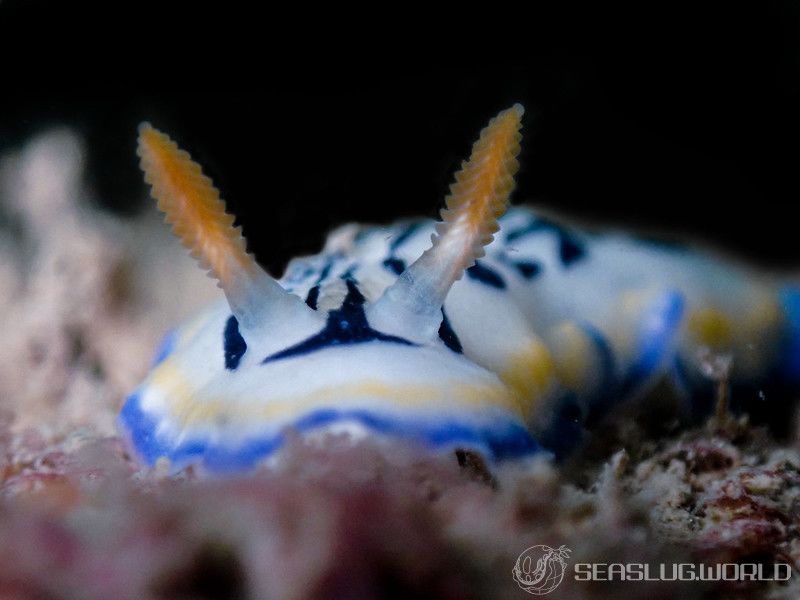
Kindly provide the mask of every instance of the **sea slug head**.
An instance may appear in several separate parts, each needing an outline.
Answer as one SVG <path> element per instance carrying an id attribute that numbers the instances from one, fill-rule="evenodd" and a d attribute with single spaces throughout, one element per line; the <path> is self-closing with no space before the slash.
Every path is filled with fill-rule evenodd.
<path id="1" fill-rule="evenodd" d="M 453 283 L 479 258 L 497 230 L 497 218 L 505 211 L 513 185 L 523 108 L 518 104 L 496 116 L 484 129 L 453 183 L 430 247 L 381 293 L 369 298 L 354 277 L 342 275 L 343 299 L 327 311 L 288 291 L 256 263 L 215 188 L 198 165 L 167 136 L 145 123 L 140 127 L 138 153 L 145 178 L 173 230 L 198 261 L 217 280 L 228 302 L 170 336 L 147 380 L 127 399 L 119 421 L 139 456 L 148 464 L 166 460 L 175 468 L 195 462 L 218 472 L 250 467 L 280 449 L 288 429 L 307 432 L 343 429 L 356 434 L 376 434 L 406 438 L 441 449 L 474 448 L 493 458 L 531 453 L 537 448 L 523 426 L 525 409 L 517 395 L 491 372 L 473 363 L 439 339 L 443 304 Z"/>

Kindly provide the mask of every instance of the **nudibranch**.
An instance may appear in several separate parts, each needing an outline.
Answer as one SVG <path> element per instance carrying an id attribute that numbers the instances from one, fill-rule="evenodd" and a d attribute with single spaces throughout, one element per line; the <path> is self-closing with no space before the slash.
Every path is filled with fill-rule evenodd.
<path id="1" fill-rule="evenodd" d="M 291 260 L 281 281 L 274 279 L 255 262 L 212 182 L 172 140 L 146 123 L 140 126 L 138 152 L 147 183 L 175 233 L 204 269 L 216 278 L 226 298 L 166 337 L 147 378 L 126 400 L 118 421 L 139 458 L 148 465 L 167 460 L 173 470 L 192 464 L 213 472 L 245 470 L 275 455 L 292 431 L 304 435 L 342 432 L 357 437 L 394 438 L 442 452 L 467 450 L 495 460 L 526 457 L 542 451 L 541 441 L 558 452 L 575 442 L 584 421 L 622 400 L 639 397 L 661 380 L 670 381 L 678 393 L 688 393 L 705 382 L 696 356 L 699 349 L 734 355 L 737 379 L 754 383 L 779 369 L 795 378 L 800 368 L 800 297 L 796 292 L 701 255 L 616 234 L 592 235 L 564 227 L 525 208 L 508 208 L 521 140 L 522 106 L 516 105 L 496 115 L 484 128 L 452 184 L 438 222 L 411 219 L 385 227 L 348 225 L 331 233 L 321 254 Z"/>

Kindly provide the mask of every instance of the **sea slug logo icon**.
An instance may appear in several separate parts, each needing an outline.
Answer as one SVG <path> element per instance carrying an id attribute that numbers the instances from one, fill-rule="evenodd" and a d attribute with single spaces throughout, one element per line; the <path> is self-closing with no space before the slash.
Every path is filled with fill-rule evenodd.
<path id="1" fill-rule="evenodd" d="M 566 567 L 566 561 L 569 557 L 571 550 L 563 545 L 557 549 L 544 545 L 537 545 L 528 548 L 520 554 L 512 571 L 514 579 L 523 590 L 534 595 L 544 595 L 554 590 L 563 580 Z"/>

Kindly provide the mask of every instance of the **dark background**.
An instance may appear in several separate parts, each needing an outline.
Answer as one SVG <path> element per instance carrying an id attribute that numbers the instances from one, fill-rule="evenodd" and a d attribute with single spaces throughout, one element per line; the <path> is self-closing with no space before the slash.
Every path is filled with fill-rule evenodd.
<path id="1" fill-rule="evenodd" d="M 0 30 L 7 65 L 20 80 L 12 80 L 7 69 L 0 108 L 0 151 L 17 146 L 30 135 L 54 124 L 71 124 L 85 135 L 89 152 L 89 175 L 97 199 L 112 210 L 134 212 L 146 196 L 134 155 L 136 124 L 145 119 L 169 133 L 205 167 L 242 223 L 250 246 L 263 264 L 278 274 L 291 255 L 319 250 L 328 228 L 347 221 L 389 221 L 406 215 L 436 215 L 454 170 L 489 117 L 518 101 L 527 107 L 517 200 L 605 224 L 630 224 L 673 237 L 699 239 L 766 266 L 800 266 L 797 207 L 800 193 L 800 8 L 796 2 L 705 5 L 648 4 L 648 9 L 581 7 L 510 16 L 523 25 L 497 42 L 477 35 L 428 51 L 414 29 L 390 34 L 391 18 L 366 39 L 358 39 L 330 24 L 313 30 L 306 19 L 273 22 L 267 30 L 239 31 L 249 15 L 235 15 L 232 36 L 249 40 L 237 55 L 214 59 L 202 54 L 206 38 L 187 44 L 171 41 L 172 30 L 146 32 L 138 46 L 157 50 L 131 63 L 109 55 L 109 68 L 88 76 L 83 64 L 51 54 L 50 69 L 23 67 L 36 50 L 29 38 L 9 43 L 9 35 L 35 23 L 48 3 L 0 1 Z M 110 22 L 98 20 L 106 38 L 116 35 Z M 93 53 L 114 55 L 115 50 L 98 43 Z M 214 49 L 227 43 L 213 37 Z"/>

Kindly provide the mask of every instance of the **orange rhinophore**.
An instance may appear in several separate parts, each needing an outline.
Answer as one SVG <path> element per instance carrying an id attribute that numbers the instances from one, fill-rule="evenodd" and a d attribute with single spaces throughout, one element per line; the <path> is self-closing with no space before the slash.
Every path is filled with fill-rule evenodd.
<path id="1" fill-rule="evenodd" d="M 499 228 L 497 220 L 507 209 L 510 195 L 514 187 L 514 176 L 520 166 L 516 158 L 520 150 L 521 132 L 521 121 L 524 111 L 522 105 L 516 104 L 492 119 L 482 131 L 479 138 L 473 146 L 469 160 L 462 163 L 462 168 L 455 176 L 455 180 L 445 201 L 447 206 L 441 213 L 442 222 L 437 225 L 437 236 L 433 248 L 439 245 L 456 245 L 463 250 L 460 261 L 455 261 L 452 267 L 456 280 L 460 278 L 464 270 L 472 265 L 476 259 L 484 255 L 484 246 L 491 242 L 494 234 Z"/>
<path id="2" fill-rule="evenodd" d="M 152 194 L 176 234 L 197 261 L 217 279 L 242 330 L 252 336 L 261 330 L 275 330 L 284 324 L 288 315 L 302 322 L 316 322 L 320 319 L 297 297 L 288 293 L 258 265 L 254 258 L 246 252 L 246 243 L 239 228 L 233 226 L 234 217 L 226 212 L 218 191 L 196 163 L 167 136 L 144 122 L 139 129 L 138 153 L 146 182 L 150 184 Z"/>
<path id="3" fill-rule="evenodd" d="M 432 245 L 407 269 L 370 310 L 370 317 L 382 326 L 413 339 L 429 339 L 435 336 L 440 320 L 440 311 L 451 287 L 476 260 L 485 255 L 484 247 L 493 240 L 493 235 L 499 228 L 497 219 L 506 211 L 514 184 L 514 176 L 519 166 L 516 157 L 520 151 L 521 121 L 524 111 L 522 105 L 516 104 L 495 116 L 484 129 L 473 146 L 471 155 L 456 175 L 432 238 Z"/>
<path id="4" fill-rule="evenodd" d="M 152 186 L 152 193 L 158 202 L 158 208 L 165 213 L 167 222 L 172 225 L 177 236 L 204 268 L 210 270 L 223 289 L 229 289 L 239 276 L 255 273 L 258 267 L 253 258 L 247 253 L 244 239 L 239 228 L 233 227 L 234 217 L 225 212 L 225 205 L 210 179 L 202 173 L 201 167 L 193 161 L 188 153 L 182 150 L 166 135 L 155 129 L 148 122 L 140 125 L 137 153 L 141 159 L 141 167 L 145 174 L 145 181 Z"/>

